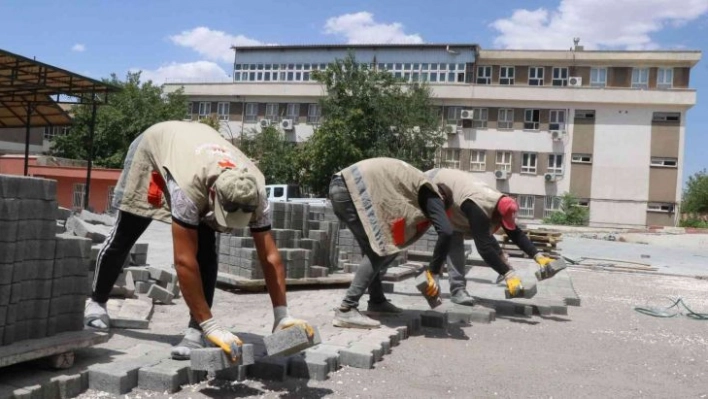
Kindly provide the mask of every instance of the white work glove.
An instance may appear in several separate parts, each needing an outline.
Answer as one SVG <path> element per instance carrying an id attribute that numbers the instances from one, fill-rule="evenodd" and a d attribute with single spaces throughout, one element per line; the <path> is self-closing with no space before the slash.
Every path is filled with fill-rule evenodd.
<path id="1" fill-rule="evenodd" d="M 288 310 L 286 306 L 279 306 L 274 308 L 274 320 L 273 333 L 298 325 L 302 326 L 305 330 L 309 338 L 314 338 L 314 331 L 313 327 L 308 324 L 305 320 L 295 318 L 289 315 Z"/>
<path id="2" fill-rule="evenodd" d="M 226 352 L 230 359 L 234 362 L 238 360 L 238 350 L 237 348 L 242 346 L 243 342 L 235 335 L 222 327 L 216 322 L 214 318 L 212 318 L 199 324 L 206 339 Z"/>

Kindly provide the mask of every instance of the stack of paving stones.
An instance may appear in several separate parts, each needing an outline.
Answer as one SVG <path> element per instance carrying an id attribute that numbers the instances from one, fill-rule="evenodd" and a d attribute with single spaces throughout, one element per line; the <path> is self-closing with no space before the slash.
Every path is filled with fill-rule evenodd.
<path id="1" fill-rule="evenodd" d="M 50 180 L 0 175 L 0 341 L 4 346 L 30 339 L 42 338 L 65 332 L 82 330 L 91 242 L 81 238 L 55 234 L 57 217 L 56 182 Z"/>
<path id="2" fill-rule="evenodd" d="M 326 277 L 337 269 L 338 252 L 337 243 L 339 224 L 330 206 L 312 206 L 307 204 L 280 202 L 271 202 L 272 234 L 280 251 L 288 279 L 297 279 L 319 277 Z M 248 228 L 233 229 L 230 234 L 219 234 L 219 272 L 248 279 L 264 279 L 258 255 Z"/>

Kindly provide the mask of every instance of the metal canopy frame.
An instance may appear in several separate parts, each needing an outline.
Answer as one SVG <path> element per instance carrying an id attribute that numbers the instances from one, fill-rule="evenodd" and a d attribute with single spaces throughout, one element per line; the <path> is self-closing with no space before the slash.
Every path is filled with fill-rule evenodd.
<path id="1" fill-rule="evenodd" d="M 70 125 L 73 120 L 58 104 L 84 104 L 92 106 L 92 115 L 90 124 L 88 145 L 89 149 L 86 183 L 83 208 L 88 208 L 93 154 L 93 146 L 97 105 L 107 104 L 109 94 L 120 91 L 119 87 L 80 75 L 69 71 L 0 49 L 0 128 L 25 128 L 25 146 L 24 175 L 27 176 L 29 171 L 29 144 L 31 127 L 58 126 Z"/>

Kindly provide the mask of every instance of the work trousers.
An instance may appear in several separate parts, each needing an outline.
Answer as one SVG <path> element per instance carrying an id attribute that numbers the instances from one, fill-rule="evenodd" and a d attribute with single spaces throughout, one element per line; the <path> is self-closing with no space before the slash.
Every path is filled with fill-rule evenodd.
<path id="1" fill-rule="evenodd" d="M 92 300 L 101 303 L 107 302 L 111 291 L 117 279 L 120 274 L 133 246 L 151 223 L 152 219 L 139 216 L 127 212 L 119 211 L 116 222 L 104 245 L 99 252 L 96 267 L 92 288 Z M 199 267 L 205 299 L 209 307 L 212 306 L 217 279 L 218 269 L 218 262 L 216 250 L 216 238 L 215 231 L 205 224 L 200 224 L 198 228 L 198 243 L 197 260 Z M 199 325 L 190 314 L 189 327 L 200 329 Z"/>

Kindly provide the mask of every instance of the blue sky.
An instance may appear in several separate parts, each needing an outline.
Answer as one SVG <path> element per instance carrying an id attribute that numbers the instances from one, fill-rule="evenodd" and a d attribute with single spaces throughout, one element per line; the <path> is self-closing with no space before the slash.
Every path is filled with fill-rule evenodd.
<path id="1" fill-rule="evenodd" d="M 113 72 L 123 77 L 128 70 L 142 69 L 145 76 L 161 82 L 177 79 L 229 80 L 231 58 L 229 44 L 275 43 L 280 44 L 378 42 L 474 42 L 485 48 L 569 48 L 576 35 L 588 49 L 680 49 L 701 50 L 705 59 L 708 50 L 708 0 L 498 0 L 493 3 L 451 0 L 442 2 L 411 0 L 329 2 L 308 0 L 289 2 L 263 0 L 250 2 L 221 0 L 193 1 L 102 1 L 0 0 L 0 48 L 27 56 L 96 78 L 106 77 Z M 708 63 L 704 58 L 693 70 L 690 85 L 698 90 L 698 104 L 688 113 L 684 180 L 689 175 L 708 166 L 708 101 Z"/>

